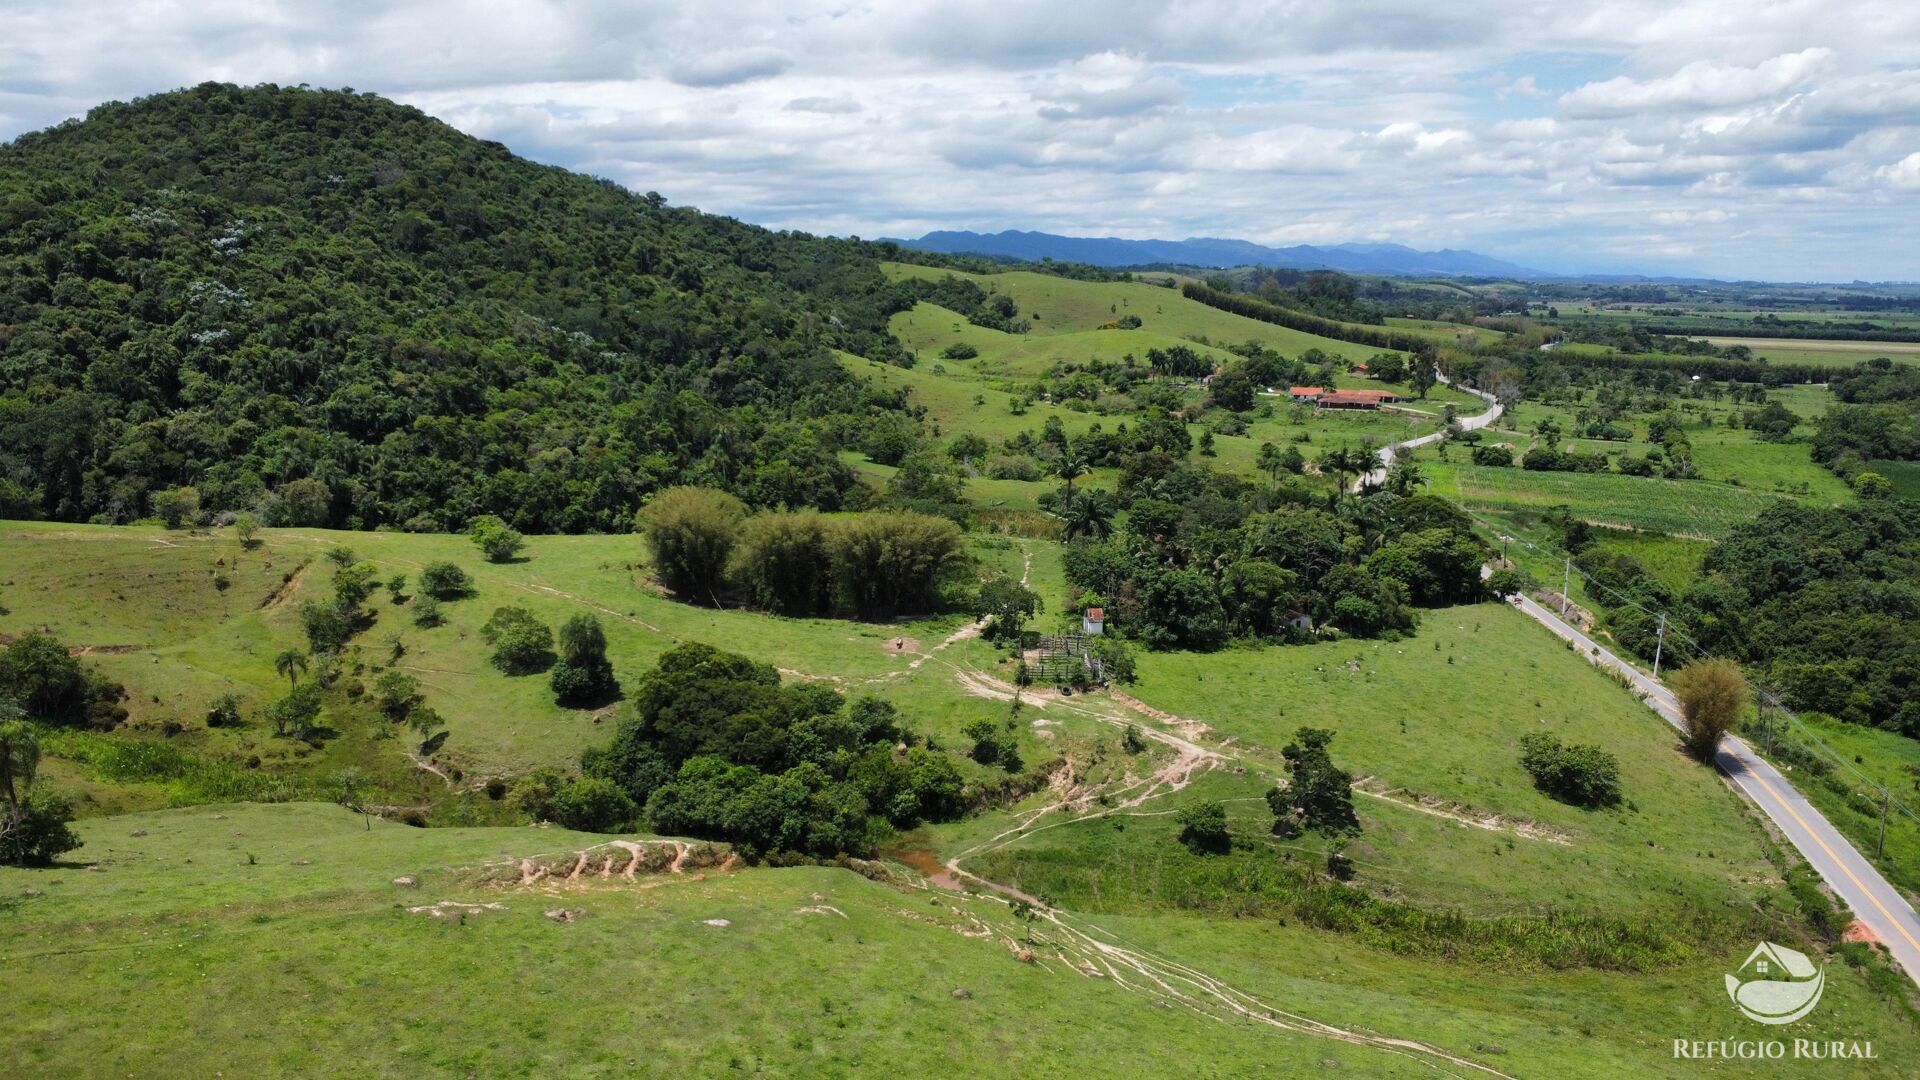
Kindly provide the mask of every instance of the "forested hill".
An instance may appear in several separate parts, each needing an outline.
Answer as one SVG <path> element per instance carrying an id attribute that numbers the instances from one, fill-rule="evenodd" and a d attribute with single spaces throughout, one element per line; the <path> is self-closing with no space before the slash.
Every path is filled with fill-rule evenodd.
<path id="1" fill-rule="evenodd" d="M 472 514 L 497 513 L 530 532 L 622 529 L 646 491 L 681 481 L 723 486 L 755 504 L 836 506 L 854 479 L 831 450 L 877 403 L 833 361 L 835 347 L 883 360 L 900 356 L 885 319 L 911 302 L 881 277 L 871 245 L 763 230 L 522 159 L 413 110 L 363 93 L 210 84 L 118 105 L 0 147 L 0 516 L 122 522 L 148 514 L 159 491 L 214 512 L 255 509 L 277 524 L 458 528 Z"/>

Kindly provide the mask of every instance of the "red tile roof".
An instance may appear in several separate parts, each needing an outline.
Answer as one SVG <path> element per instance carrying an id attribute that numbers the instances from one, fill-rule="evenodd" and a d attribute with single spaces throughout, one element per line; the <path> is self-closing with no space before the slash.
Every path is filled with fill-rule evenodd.
<path id="1" fill-rule="evenodd" d="M 1087 609 L 1086 614 L 1086 618 L 1096 621 L 1103 621 L 1104 617 L 1104 609 L 1095 607 Z"/>
<path id="2" fill-rule="evenodd" d="M 1376 406 L 1382 403 L 1379 394 L 1360 391 L 1338 390 L 1327 394 L 1320 399 L 1321 405 L 1367 405 Z"/>
<path id="3" fill-rule="evenodd" d="M 1323 388 L 1315 386 L 1294 386 L 1289 389 L 1290 396 L 1308 396 L 1319 395 L 1325 392 Z"/>

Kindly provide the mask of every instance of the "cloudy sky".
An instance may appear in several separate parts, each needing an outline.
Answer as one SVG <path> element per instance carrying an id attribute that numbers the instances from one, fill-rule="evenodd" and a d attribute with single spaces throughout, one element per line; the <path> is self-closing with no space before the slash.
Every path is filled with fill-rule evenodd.
<path id="1" fill-rule="evenodd" d="M 1019 229 L 1133 237 L 1229 236 L 1269 243 L 1379 241 L 1474 250 L 1557 271 L 1651 270 L 1796 280 L 1920 279 L 1920 3 L 1910 0 L 1484 0 L 1468 5 L 1419 0 L 1064 2 L 612 3 L 566 0 L 367 5 L 340 2 L 0 0 L 0 140 L 82 114 L 92 105 L 212 79 L 357 87 L 397 98 L 526 155 L 762 224 L 844 234 L 914 236 L 932 228 Z"/>

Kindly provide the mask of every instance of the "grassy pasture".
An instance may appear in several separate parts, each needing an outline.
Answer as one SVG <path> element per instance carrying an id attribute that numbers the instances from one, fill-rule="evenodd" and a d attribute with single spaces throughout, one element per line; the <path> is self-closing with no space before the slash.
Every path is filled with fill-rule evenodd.
<path id="1" fill-rule="evenodd" d="M 975 281 L 991 291 L 1005 292 L 1018 303 L 1021 317 L 1033 320 L 1029 338 L 1084 333 L 1127 314 L 1139 315 L 1143 324 L 1139 331 L 1106 332 L 1099 340 L 1138 341 L 1152 334 L 1190 343 L 1201 337 L 1218 346 L 1257 341 L 1292 357 L 1312 348 L 1351 360 L 1362 360 L 1380 350 L 1312 335 L 1224 312 L 1188 299 L 1175 290 L 1139 282 L 1088 282 L 1028 271 L 973 275 L 907 264 L 882 264 L 885 271 L 896 278 L 937 279 L 949 273 Z M 908 321 L 903 341 L 919 351 L 919 340 L 932 341 L 925 333 L 926 324 Z M 1146 346 L 1125 345 L 1123 349 L 1144 356 Z M 987 348 L 982 348 L 982 359 L 993 359 Z M 913 313 L 895 316 L 896 323 Z"/>
<path id="2" fill-rule="evenodd" d="M 1457 458 L 1450 463 L 1422 459 L 1421 468 L 1433 482 L 1433 491 L 1472 509 L 1496 512 L 1545 510 L 1558 505 L 1570 506 L 1579 517 L 1598 524 L 1715 540 L 1749 520 L 1780 496 L 1710 482 L 1563 472 L 1530 472 L 1517 468 L 1492 468 L 1462 463 Z"/>
<path id="3" fill-rule="evenodd" d="M 1920 344 L 1909 342 L 1885 342 L 1839 339 L 1748 338 L 1733 336 L 1709 336 L 1704 339 L 1721 346 L 1743 345 L 1751 349 L 1756 357 L 1763 357 L 1776 363 L 1796 363 L 1826 365 L 1838 368 L 1849 367 L 1877 357 L 1886 357 L 1902 363 L 1920 362 Z"/>
<path id="4" fill-rule="evenodd" d="M 524 605 L 551 626 L 580 611 L 596 614 L 604 626 L 617 676 L 630 680 L 678 641 L 699 640 L 743 651 L 786 670 L 833 681 L 851 693 L 897 694 L 910 675 L 933 674 L 935 665 L 911 669 L 913 656 L 889 648 L 895 637 L 912 637 L 930 649 L 966 622 L 960 615 L 881 625 L 834 619 L 792 619 L 747 611 L 692 606 L 662 594 L 647 575 L 645 547 L 636 536 L 531 537 L 524 559 L 506 564 L 485 563 L 464 536 L 263 529 L 261 547 L 245 552 L 229 532 L 193 534 L 150 528 L 0 522 L 0 542 L 11 558 L 0 634 L 49 627 L 71 646 L 114 646 L 87 659 L 129 687 L 133 728 L 150 733 L 170 719 L 188 728 L 172 742 L 211 756 L 260 754 L 267 762 L 321 774 L 363 753 L 398 762 L 401 739 L 368 746 L 357 732 L 315 757 L 267 734 L 258 711 L 286 690 L 271 661 L 282 649 L 306 647 L 297 612 L 302 601 L 327 598 L 332 570 L 322 553 L 343 544 L 389 573 L 415 577 L 427 561 L 452 560 L 475 577 L 477 596 L 443 605 L 446 625 L 422 630 L 382 592 L 372 599 L 377 624 L 355 640 L 368 684 L 385 660 L 382 636 L 397 631 L 407 650 L 396 666 L 419 679 L 429 704 L 446 717 L 451 733 L 440 758 L 475 774 L 512 774 L 540 765 L 565 763 L 610 733 L 603 716 L 556 706 L 544 675 L 508 677 L 493 668 L 479 629 L 497 606 Z M 957 741 L 960 727 L 987 703 L 963 698 L 913 719 L 920 728 Z M 251 725 L 237 730 L 204 727 L 208 704 L 226 692 L 239 695 Z M 993 548 L 982 541 L 971 547 L 983 565 L 1019 576 L 1024 565 L 1019 544 Z M 221 558 L 237 582 L 221 594 L 206 571 Z M 273 603 L 260 606 L 270 584 L 304 563 Z"/>
<path id="5" fill-rule="evenodd" d="M 535 886 L 483 885 L 474 868 L 588 848 L 607 839 L 553 829 L 408 829 L 316 804 L 196 808 L 89 821 L 76 861 L 50 871 L 0 870 L 0 952 L 13 962 L 9 1022 L 0 1049 L 35 1076 L 176 1076 L 189 1060 L 224 1073 L 362 1076 L 515 1075 L 1052 1075 L 1068 1069 L 1141 1076 L 1300 1075 L 1334 1067 L 1364 1075 L 1431 1076 L 1418 1061 L 1379 1049 L 1161 1006 L 1155 993 L 1070 969 L 1055 949 L 1067 934 L 1043 922 L 1034 929 L 1036 964 L 1012 955 L 1025 932 L 998 901 L 878 882 L 835 868 L 743 869 Z M 1718 972 L 1737 966 L 1746 946 L 1653 974 L 1477 971 L 1399 956 L 1274 920 L 1210 919 L 1117 898 L 1095 917 L 1067 920 L 1129 950 L 1181 961 L 1294 1016 L 1431 1044 L 1514 1075 L 1676 1076 L 1669 1040 L 1731 1024 Z M 1882 1059 L 1858 1075 L 1895 1077 L 1919 1049 L 1911 1030 L 1846 967 L 1834 964 L 1819 1016 L 1787 1034 L 1873 1039 Z M 1147 863 L 1188 859 L 1162 818 L 1129 818 L 1128 850 Z M 1102 821 L 1042 834 L 1082 851 Z M 438 918 L 408 909 L 449 902 L 476 906 Z M 1788 1064 L 1766 1063 L 1767 1075 L 1823 1075 Z M 390 885 L 400 874 L 417 878 L 418 889 Z M 573 922 L 542 917 L 565 907 Z"/>
<path id="6" fill-rule="evenodd" d="M 1553 905 L 1584 910 L 1636 911 L 1664 896 L 1701 904 L 1750 902 L 1769 873 L 1765 846 L 1733 796 L 1677 752 L 1671 731 L 1625 691 L 1504 604 L 1485 604 L 1423 613 L 1419 635 L 1397 643 L 1352 641 L 1308 646 L 1238 649 L 1216 654 L 1143 655 L 1137 696 L 1155 707 L 1210 725 L 1213 739 L 1235 739 L 1234 748 L 1280 773 L 1280 751 L 1300 725 L 1333 729 L 1335 760 L 1358 776 L 1376 778 L 1381 788 L 1415 793 L 1515 822 L 1541 825 L 1568 844 L 1528 838 L 1509 829 L 1481 829 L 1377 799 L 1357 800 L 1365 828 L 1354 857 L 1381 866 L 1382 881 L 1394 894 L 1480 913 L 1509 913 Z M 1519 763 L 1519 737 L 1538 730 L 1601 746 L 1620 757 L 1626 809 L 1593 811 L 1569 807 L 1538 792 Z"/>

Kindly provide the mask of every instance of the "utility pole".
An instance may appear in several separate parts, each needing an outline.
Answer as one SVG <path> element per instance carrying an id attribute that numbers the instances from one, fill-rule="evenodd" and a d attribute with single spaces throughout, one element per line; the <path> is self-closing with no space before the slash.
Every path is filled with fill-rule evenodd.
<path id="1" fill-rule="evenodd" d="M 1885 832 L 1890 800 L 1890 789 L 1883 786 L 1883 803 L 1879 827 L 1879 835 L 1876 850 L 1876 857 L 1880 857 L 1884 851 L 1884 844 Z"/>
<path id="2" fill-rule="evenodd" d="M 1653 668 L 1653 675 L 1656 681 L 1659 677 L 1663 648 L 1666 617 L 1663 611 L 1659 617 L 1659 623 L 1657 633 L 1656 655 Z"/>
<path id="3" fill-rule="evenodd" d="M 1563 574 L 1562 605 L 1561 613 L 1563 617 L 1567 614 L 1570 602 L 1570 555 L 1564 559 Z"/>

